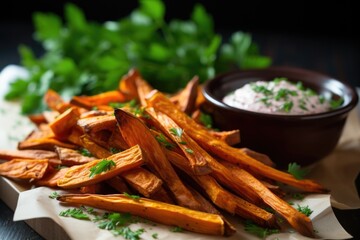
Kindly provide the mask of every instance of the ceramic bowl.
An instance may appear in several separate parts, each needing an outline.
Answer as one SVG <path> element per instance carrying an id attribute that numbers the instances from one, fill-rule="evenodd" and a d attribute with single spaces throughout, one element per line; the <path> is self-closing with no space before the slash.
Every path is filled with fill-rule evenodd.
<path id="1" fill-rule="evenodd" d="M 341 135 L 347 118 L 350 111 L 357 105 L 358 97 L 354 88 L 345 82 L 322 73 L 312 71 L 305 69 L 290 67 L 271 67 L 266 69 L 246 70 L 237 70 L 219 75 L 214 78 L 209 80 L 204 83 L 203 92 L 206 101 L 204 105 L 204 110 L 212 115 L 215 126 L 222 130 L 240 129 L 241 143 L 235 147 L 245 147 L 267 155 L 272 159 L 279 168 L 286 169 L 289 163 L 295 162 L 303 166 L 307 166 L 323 158 L 332 152 L 336 146 Z M 301 81 L 305 87 L 311 88 L 319 94 L 335 99 L 342 97 L 344 100 L 342 105 L 335 109 L 323 113 L 304 115 L 282 115 L 261 113 L 244 110 L 229 106 L 222 101 L 224 96 L 247 83 L 260 80 L 270 81 L 278 77 L 284 77 L 291 81 L 296 82 Z"/>

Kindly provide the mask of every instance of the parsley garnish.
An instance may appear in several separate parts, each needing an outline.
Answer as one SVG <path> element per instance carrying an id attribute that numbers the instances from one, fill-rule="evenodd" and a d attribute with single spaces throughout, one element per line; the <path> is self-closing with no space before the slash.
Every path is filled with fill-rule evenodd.
<path id="1" fill-rule="evenodd" d="M 140 196 L 136 195 L 129 194 L 126 192 L 122 193 L 125 194 L 123 195 L 134 200 L 139 200 L 140 198 Z"/>
<path id="2" fill-rule="evenodd" d="M 272 234 L 278 233 L 281 231 L 278 229 L 272 229 L 260 227 L 260 226 L 256 224 L 251 221 L 246 221 L 245 224 L 244 230 L 259 237 L 264 238 Z"/>
<path id="3" fill-rule="evenodd" d="M 173 232 L 183 232 L 183 229 L 180 227 L 178 226 L 173 227 L 172 229 L 169 229 Z"/>
<path id="4" fill-rule="evenodd" d="M 314 211 L 310 209 L 309 206 L 305 205 L 307 206 L 300 206 L 298 203 L 297 206 L 297 210 L 302 213 L 309 217 L 312 213 Z"/>
<path id="5" fill-rule="evenodd" d="M 181 138 L 183 133 L 183 129 L 179 128 L 173 128 L 169 129 L 169 130 L 171 134 L 180 138 Z"/>
<path id="6" fill-rule="evenodd" d="M 339 107 L 344 103 L 344 99 L 342 98 L 340 98 L 336 100 L 330 100 L 330 105 L 331 109 L 335 109 Z"/>
<path id="7" fill-rule="evenodd" d="M 128 227 L 122 227 L 118 229 L 112 231 L 114 235 L 118 235 L 122 236 L 126 239 L 131 240 L 138 240 L 140 239 L 140 235 L 146 230 L 142 229 L 142 228 L 135 231 L 132 230 Z"/>
<path id="8" fill-rule="evenodd" d="M 153 233 L 152 236 L 153 239 L 158 239 L 158 233 Z"/>
<path id="9" fill-rule="evenodd" d="M 61 211 L 59 215 L 62 216 L 67 217 L 71 217 L 82 220 L 90 220 L 89 216 L 86 214 L 85 214 L 83 210 L 79 208 L 71 208 L 73 209 L 68 209 L 64 211 Z"/>
<path id="10" fill-rule="evenodd" d="M 187 148 L 186 150 L 185 148 L 185 151 L 191 154 L 193 154 L 194 153 L 192 149 Z"/>
<path id="11" fill-rule="evenodd" d="M 56 191 L 54 192 L 52 192 L 49 196 L 49 198 L 54 199 L 55 199 L 60 196 Z"/>
<path id="12" fill-rule="evenodd" d="M 93 167 L 90 170 L 91 173 L 90 173 L 89 177 L 91 178 L 98 174 L 99 174 L 103 172 L 109 171 L 111 168 L 116 166 L 115 162 L 112 160 L 111 160 L 104 159 L 99 162 Z"/>
<path id="13" fill-rule="evenodd" d="M 55 170 L 61 170 L 59 169 L 67 168 L 67 166 L 64 166 L 59 164 L 55 166 Z"/>
<path id="14" fill-rule="evenodd" d="M 84 156 L 89 157 L 93 157 L 93 155 L 90 151 L 85 148 L 82 148 L 78 150 L 79 153 Z"/>
<path id="15" fill-rule="evenodd" d="M 127 223 L 131 220 L 131 214 L 127 213 L 119 214 L 121 213 L 105 213 L 102 217 L 101 219 L 96 219 L 97 222 L 98 220 L 98 227 L 102 229 L 110 230 L 114 230 L 117 226 L 119 226 L 123 225 Z"/>
<path id="16" fill-rule="evenodd" d="M 288 101 L 284 103 L 281 108 L 283 110 L 286 112 L 290 112 L 293 106 L 293 102 L 292 101 Z"/>
<path id="17" fill-rule="evenodd" d="M 258 93 L 262 93 L 267 96 L 270 95 L 274 94 L 273 93 L 272 91 L 267 88 L 265 87 L 267 86 L 252 84 L 251 86 L 252 90 Z"/>
<path id="18" fill-rule="evenodd" d="M 200 117 L 199 119 L 202 124 L 206 127 L 208 128 L 212 128 L 213 122 L 212 117 L 208 114 L 206 114 L 202 112 L 200 113 Z"/>
<path id="19" fill-rule="evenodd" d="M 289 163 L 288 168 L 288 170 L 287 171 L 297 179 L 302 179 L 307 175 L 308 171 L 308 170 L 300 168 L 302 167 L 296 163 Z"/>
<path id="20" fill-rule="evenodd" d="M 112 147 L 109 149 L 112 154 L 115 154 L 121 152 L 121 150 L 114 147 Z"/>
<path id="21" fill-rule="evenodd" d="M 296 193 L 292 194 L 292 197 L 297 200 L 303 200 L 305 196 L 303 194 L 299 193 Z"/>
<path id="22" fill-rule="evenodd" d="M 163 134 L 158 134 L 160 135 L 155 136 L 155 139 L 165 147 L 165 148 L 170 149 L 175 147 L 174 144 L 170 143 Z"/>

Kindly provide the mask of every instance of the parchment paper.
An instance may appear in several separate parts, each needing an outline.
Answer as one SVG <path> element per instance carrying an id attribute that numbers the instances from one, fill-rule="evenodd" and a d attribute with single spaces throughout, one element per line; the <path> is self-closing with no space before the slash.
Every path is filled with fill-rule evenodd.
<path id="1" fill-rule="evenodd" d="M 319 238 L 330 239 L 348 239 L 352 237 L 342 228 L 332 210 L 331 206 L 343 209 L 353 209 L 360 208 L 360 202 L 354 181 L 360 170 L 360 123 L 358 110 L 354 109 L 351 113 L 346 124 L 343 134 L 336 149 L 331 154 L 309 168 L 312 169 L 308 178 L 313 178 L 331 190 L 331 195 L 309 195 L 301 202 L 293 201 L 302 205 L 308 205 L 314 212 L 310 215 Z M 108 231 L 98 229 L 94 223 L 75 219 L 60 217 L 59 212 L 70 207 L 62 206 L 59 202 L 48 197 L 54 190 L 42 187 L 21 192 L 14 216 L 14 221 L 36 218 L 51 218 L 65 230 L 71 239 L 113 239 L 113 235 Z M 18 141 L 24 138 L 34 127 L 27 118 L 20 115 L 20 109 L 17 103 L 4 101 L 3 96 L 10 81 L 19 74 L 26 74 L 16 66 L 10 66 L 2 71 L 0 76 L 0 125 L 2 130 L 0 136 L 0 149 L 15 149 Z M 207 239 L 221 239 L 221 238 L 187 232 L 181 233 L 170 232 L 171 227 L 162 225 L 152 226 L 140 223 L 130 225 L 132 229 L 145 228 L 146 232 L 140 236 L 144 239 L 153 239 L 152 234 L 157 233 L 159 239 L 192 239 L 196 240 Z M 260 239 L 245 232 L 239 218 L 229 217 L 230 221 L 237 227 L 236 235 L 223 239 Z M 270 235 L 267 239 L 310 239 L 293 232 Z"/>

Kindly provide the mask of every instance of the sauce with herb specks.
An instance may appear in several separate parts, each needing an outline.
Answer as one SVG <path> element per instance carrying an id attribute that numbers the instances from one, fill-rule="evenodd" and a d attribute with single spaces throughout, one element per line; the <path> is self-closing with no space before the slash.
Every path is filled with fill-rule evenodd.
<path id="1" fill-rule="evenodd" d="M 250 111 L 273 114 L 301 115 L 319 113 L 328 111 L 332 108 L 330 102 L 325 100 L 323 96 L 316 94 L 316 92 L 311 89 L 304 87 L 301 82 L 295 83 L 290 82 L 285 78 L 276 78 L 271 81 L 260 81 L 249 83 L 238 89 L 230 93 L 223 98 L 223 102 L 233 107 Z"/>

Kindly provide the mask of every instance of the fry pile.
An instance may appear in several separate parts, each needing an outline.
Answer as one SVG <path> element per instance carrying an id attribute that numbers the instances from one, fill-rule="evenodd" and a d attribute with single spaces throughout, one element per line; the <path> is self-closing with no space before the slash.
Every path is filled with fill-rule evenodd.
<path id="1" fill-rule="evenodd" d="M 58 201 L 85 205 L 113 211 L 128 212 L 164 224 L 175 225 L 194 232 L 216 235 L 231 235 L 236 231 L 219 210 L 238 216 L 242 219 L 248 219 L 261 226 L 269 228 L 279 228 L 277 218 L 284 218 L 296 231 L 311 238 L 314 233 L 312 223 L 310 219 L 283 200 L 284 192 L 277 183 L 281 183 L 292 187 L 300 192 L 313 193 L 322 193 L 328 191 L 310 179 L 300 180 L 287 173 L 277 170 L 267 156 L 247 149 L 232 147 L 240 141 L 240 134 L 238 130 L 223 132 L 215 131 L 203 125 L 199 118 L 204 101 L 197 78 L 193 78 L 184 89 L 173 95 L 164 94 L 152 88 L 134 68 L 120 80 L 118 89 L 92 96 L 75 96 L 69 101 L 64 101 L 56 92 L 49 90 L 44 98 L 50 110 L 29 117 L 38 127 L 18 144 L 18 150 L 0 150 L 0 159 L 7 160 L 0 165 L 0 175 L 11 178 L 30 181 L 37 186 L 47 186 L 53 188 L 78 190 L 79 194 L 69 194 L 58 197 Z M 121 193 L 137 194 L 141 196 L 139 200 L 134 200 Z M 275 213 L 265 210 L 269 206 Z"/>

